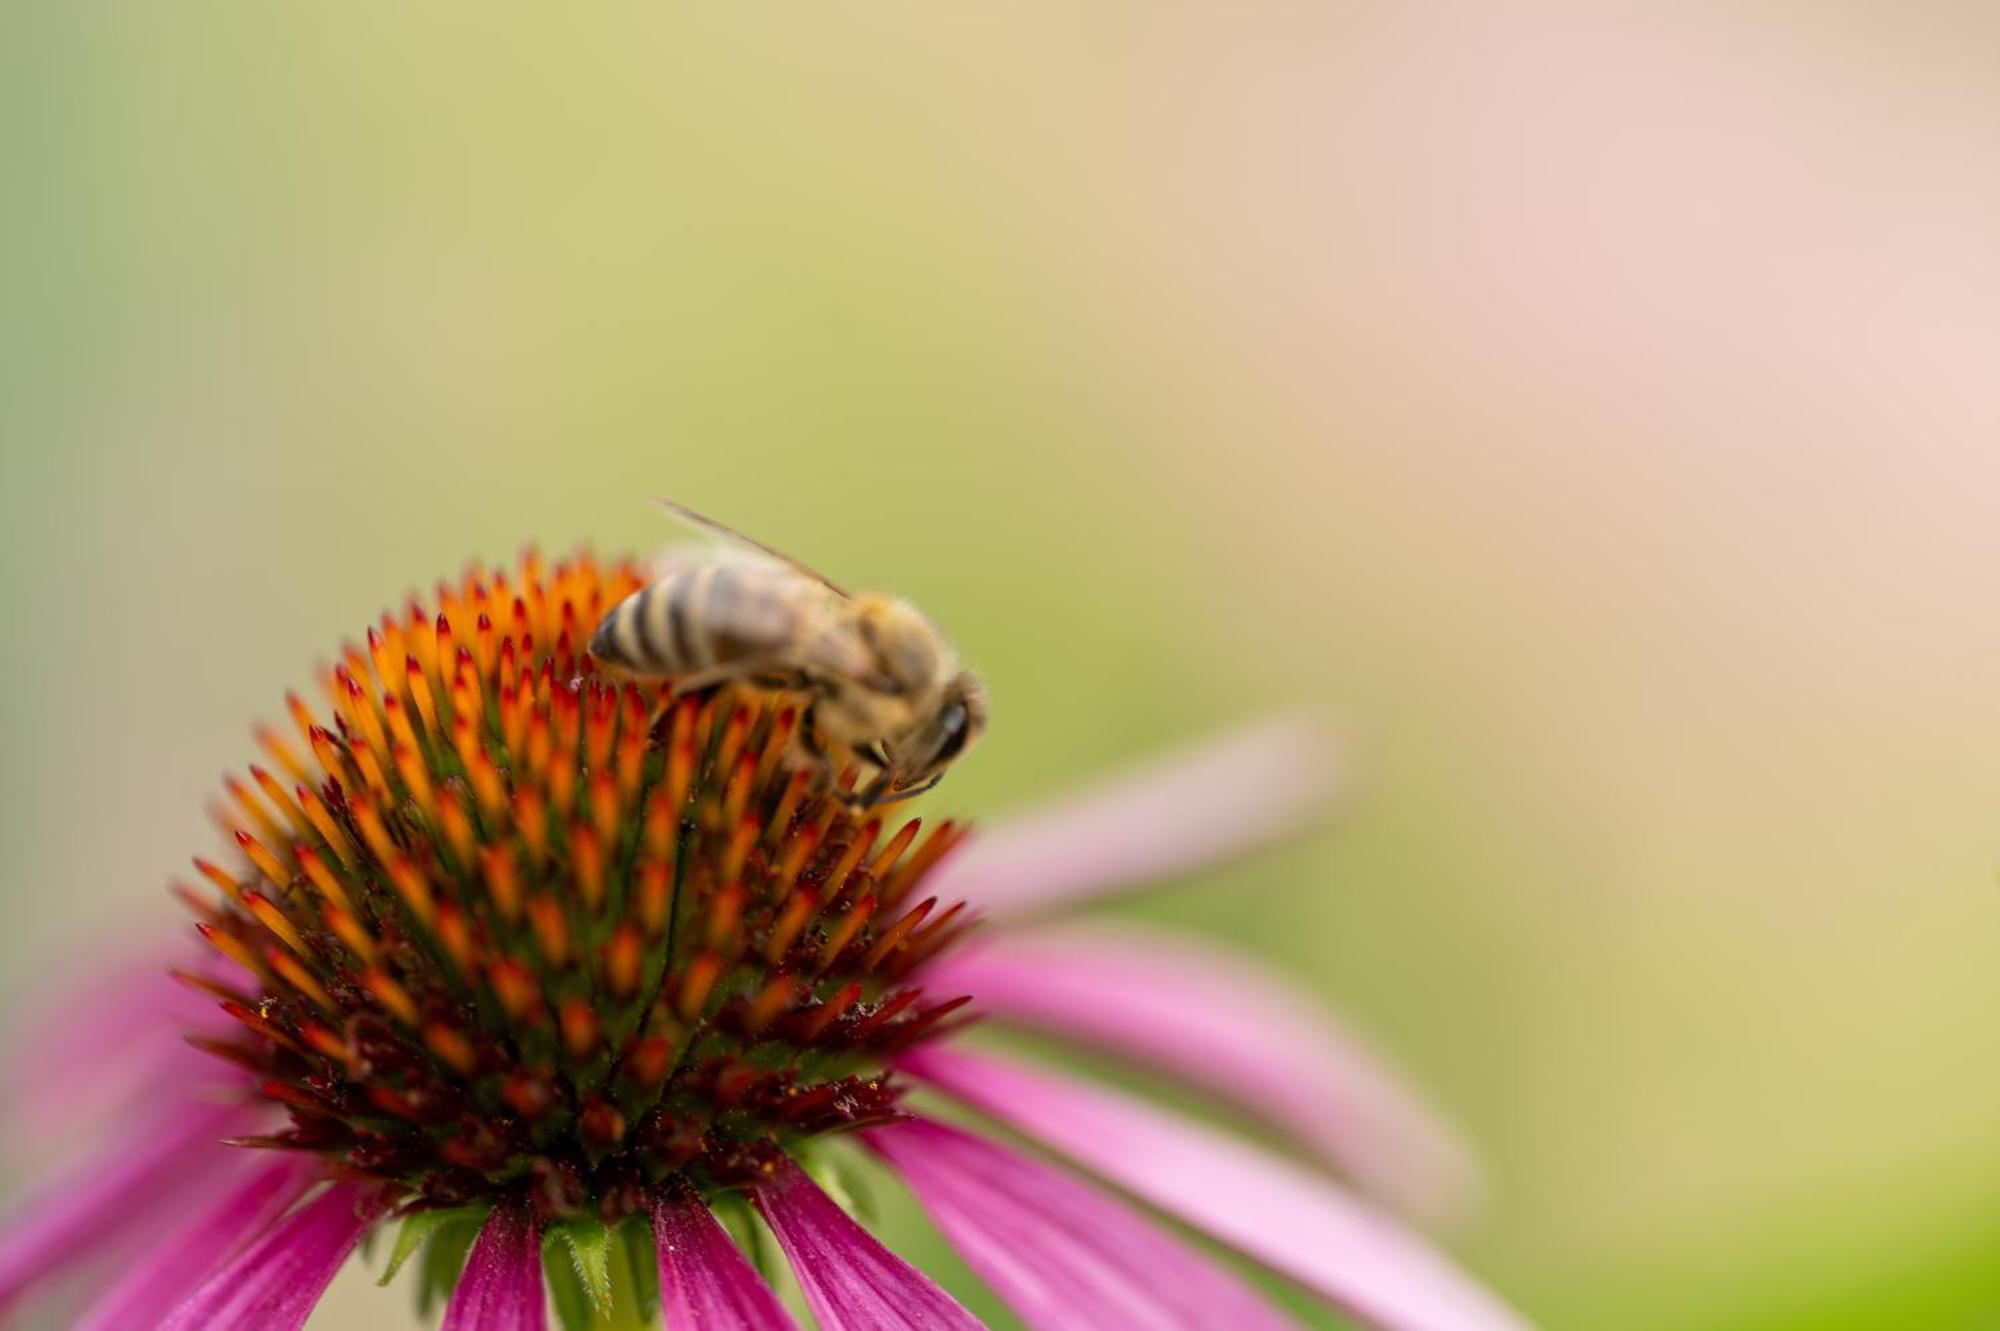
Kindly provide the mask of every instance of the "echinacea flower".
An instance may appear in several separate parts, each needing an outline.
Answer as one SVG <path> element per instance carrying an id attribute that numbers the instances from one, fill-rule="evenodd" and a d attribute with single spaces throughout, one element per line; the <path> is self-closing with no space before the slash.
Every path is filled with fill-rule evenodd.
<path id="1" fill-rule="evenodd" d="M 1036 1331 L 1291 1326 L 1255 1285 L 1183 1229 L 1280 1275 L 1366 1324 L 1396 1331 L 1508 1331 L 1522 1322 L 1376 1205 L 1346 1192 L 1333 1173 L 1405 1209 L 1435 1208 L 1464 1181 L 1452 1139 L 1360 1048 L 1284 984 L 1210 945 L 1126 930 L 1002 926 L 1190 869 L 1286 829 L 1316 793 L 1319 749 L 1291 727 L 1260 729 L 977 840 L 855 807 L 792 755 L 798 712 L 781 697 L 726 691 L 682 697 L 604 678 L 577 648 L 602 612 L 641 583 L 637 566 L 578 558 L 547 569 L 531 554 L 514 570 L 477 572 L 377 627 L 328 674 L 325 720 L 291 699 L 296 736 L 260 731 L 268 763 L 226 783 L 230 862 L 195 861 L 206 888 L 179 888 L 211 950 L 158 985 L 149 959 L 97 983 L 13 1072 L 18 1118 L 43 1140 L 95 1138 L 0 1227 L 0 1312 L 79 1273 L 97 1272 L 77 1328 L 278 1331 L 301 1327 L 337 1270 L 374 1230 L 398 1228 L 389 1272 L 410 1262 L 449 1331 L 540 1331 L 551 1300 L 568 1326 L 793 1327 L 771 1276 L 795 1289 L 825 1331 L 977 1327 L 959 1303 L 873 1237 L 840 1198 L 858 1157 L 898 1175 L 974 1271 Z M 1298 1149 L 1290 1155 L 1112 1088 L 974 1049 L 957 1036 L 974 1012 L 1152 1068 L 1266 1124 Z"/>

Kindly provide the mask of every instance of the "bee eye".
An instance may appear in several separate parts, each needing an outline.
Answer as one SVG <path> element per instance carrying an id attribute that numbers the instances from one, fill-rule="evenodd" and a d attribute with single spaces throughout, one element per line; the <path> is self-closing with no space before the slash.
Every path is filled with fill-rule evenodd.
<path id="1" fill-rule="evenodd" d="M 945 707 L 940 716 L 940 728 L 944 735 L 932 760 L 933 765 L 950 762 L 962 752 L 969 737 L 968 714 L 964 702 L 954 701 Z"/>

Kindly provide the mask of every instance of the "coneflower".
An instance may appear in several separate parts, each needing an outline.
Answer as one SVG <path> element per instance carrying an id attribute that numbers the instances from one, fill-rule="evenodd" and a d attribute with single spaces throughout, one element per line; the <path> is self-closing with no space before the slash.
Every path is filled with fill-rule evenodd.
<path id="1" fill-rule="evenodd" d="M 102 1150 L 21 1208 L 0 1234 L 0 1311 L 75 1268 L 108 1268 L 79 1328 L 297 1329 L 363 1237 L 393 1226 L 389 1275 L 408 1263 L 449 1331 L 540 1329 L 551 1301 L 568 1327 L 791 1327 L 766 1234 L 823 1329 L 977 1326 L 950 1296 L 875 1240 L 839 1199 L 860 1160 L 897 1173 L 976 1272 L 1034 1328 L 1257 1328 L 1290 1324 L 1231 1268 L 1140 1211 L 1162 1211 L 1376 1326 L 1422 1331 L 1519 1327 L 1515 1317 L 1373 1206 L 1350 1198 L 1325 1172 L 1129 1096 L 965 1048 L 952 1038 L 977 1011 L 1162 1069 L 1257 1117 L 1379 1196 L 1426 1206 L 1458 1177 L 1450 1140 L 1357 1048 L 1275 980 L 1189 942 L 1002 931 L 954 953 L 973 923 L 1166 875 L 1282 830 L 1311 786 L 1312 746 L 1289 730 L 1265 730 L 959 851 L 965 831 L 861 809 L 793 753 L 798 710 L 781 696 L 724 690 L 686 697 L 604 677 L 580 648 L 602 612 L 642 583 L 638 567 L 580 557 L 546 568 L 532 553 L 510 570 L 480 570 L 385 619 L 327 673 L 325 710 L 290 699 L 291 727 L 259 731 L 265 761 L 228 780 L 218 813 L 231 848 L 177 888 L 210 952 L 172 968 L 183 994 L 170 1002 L 118 975 L 15 1076 L 45 1126 L 122 1087 L 138 1101 L 108 1113 Z M 1092 1174 L 1115 1193 L 1001 1139 L 932 1115 L 952 1102 Z"/>

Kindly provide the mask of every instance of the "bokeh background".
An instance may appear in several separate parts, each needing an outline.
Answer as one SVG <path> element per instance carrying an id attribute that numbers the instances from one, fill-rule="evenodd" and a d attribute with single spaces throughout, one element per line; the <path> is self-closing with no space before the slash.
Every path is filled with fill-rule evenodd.
<path id="1" fill-rule="evenodd" d="M 990 814 L 1206 728 L 1287 703 L 1324 709 L 1352 736 L 1358 783 L 1326 832 L 1135 909 L 1240 941 L 1325 993 L 1449 1104 L 1492 1164 L 1492 1205 L 1460 1246 L 1471 1266 L 1551 1328 L 1966 1331 L 2000 1324 L 2000 658 L 2000 26 L 1983 6 L 1746 5 L 1606 10 L 1108 2 L 1090 6 L 539 7 L 8 5 L 0 19 L 0 788 L 0 991 L 12 1005 L 113 939 L 175 925 L 159 887 L 209 835 L 200 806 L 313 660 L 411 587 L 524 541 L 650 547 L 664 530 L 640 496 L 668 492 L 933 609 L 992 680 L 996 727 L 935 803 Z M 353 1273 L 313 1326 L 386 1327 L 407 1314 Z M 894 1242 L 922 1257 L 935 1242 L 905 1215 Z"/>

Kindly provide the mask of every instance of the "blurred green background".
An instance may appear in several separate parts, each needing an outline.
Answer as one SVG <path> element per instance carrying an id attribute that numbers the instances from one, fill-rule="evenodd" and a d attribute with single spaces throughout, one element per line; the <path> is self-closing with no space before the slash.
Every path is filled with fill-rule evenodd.
<path id="1" fill-rule="evenodd" d="M 110 937 L 171 924 L 160 886 L 209 835 L 200 807 L 312 661 L 412 587 L 523 542 L 650 548 L 665 530 L 640 497 L 663 492 L 719 513 L 857 583 L 893 586 L 934 611 L 992 682 L 995 728 L 936 803 L 989 815 L 1226 720 L 1302 703 L 1338 717 L 1356 745 L 1359 789 L 1326 833 L 1138 907 L 1266 953 L 1376 1034 L 1460 1117 L 1493 1166 L 1493 1204 L 1462 1246 L 1466 1262 L 1548 1327 L 1789 1331 L 2000 1328 L 2000 705 L 2000 379 L 2000 93 L 1991 16 L 1970 7 L 1759 6 L 1562 18 L 1507 5 L 1416 11 L 1258 2 L 1240 5 L 481 8 L 11 5 L 0 18 L 0 606 L 9 680 L 0 695 L 0 991 L 18 995 Z M 350 1274 L 313 1326 L 389 1326 L 405 1305 Z M 927 1261 L 935 1243 L 906 1215 L 892 1241 Z"/>

